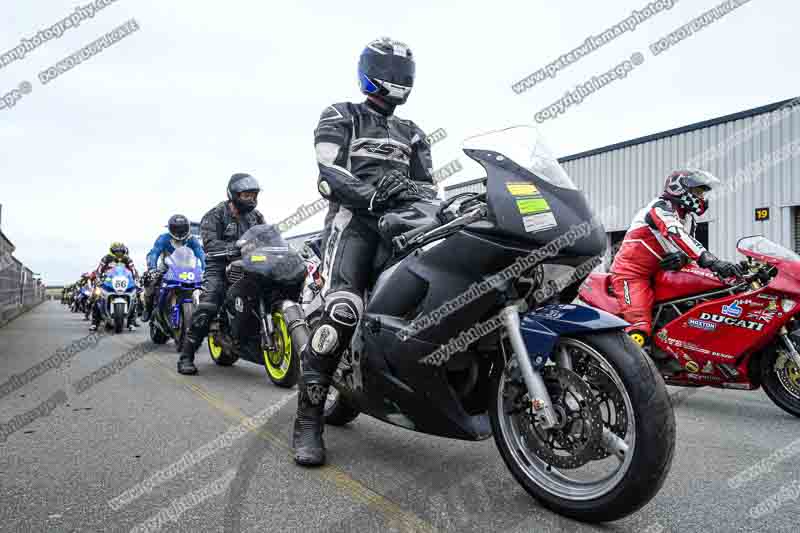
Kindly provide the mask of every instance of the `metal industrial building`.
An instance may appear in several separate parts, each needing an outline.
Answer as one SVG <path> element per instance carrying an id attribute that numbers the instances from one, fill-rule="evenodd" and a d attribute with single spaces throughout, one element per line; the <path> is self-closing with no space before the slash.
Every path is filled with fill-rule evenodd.
<path id="1" fill-rule="evenodd" d="M 783 101 L 560 158 L 560 162 L 573 180 L 586 194 L 595 213 L 599 214 L 608 234 L 609 248 L 621 240 L 636 211 L 659 193 L 669 172 L 677 168 L 694 167 L 710 171 L 722 180 L 724 186 L 713 195 L 709 210 L 699 221 L 697 238 L 718 256 L 730 260 L 743 259 L 736 252 L 736 241 L 743 236 L 760 234 L 790 249 L 800 252 L 800 159 L 800 98 Z M 484 179 L 477 179 L 445 187 L 445 199 L 466 191 L 485 191 Z M 612 206 L 616 208 L 611 216 L 606 216 Z"/>

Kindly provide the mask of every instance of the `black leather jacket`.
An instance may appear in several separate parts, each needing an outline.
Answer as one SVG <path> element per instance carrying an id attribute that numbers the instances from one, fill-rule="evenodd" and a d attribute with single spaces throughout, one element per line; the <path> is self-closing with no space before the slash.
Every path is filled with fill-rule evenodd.
<path id="1" fill-rule="evenodd" d="M 235 218 L 228 201 L 220 203 L 205 214 L 201 221 L 201 236 L 203 240 L 203 247 L 206 253 L 223 251 L 227 249 L 240 238 L 247 230 L 256 225 L 264 224 L 265 220 L 263 216 L 258 210 L 254 210 L 239 218 Z M 220 262 L 225 260 L 208 257 L 207 262 Z"/>
<path id="2" fill-rule="evenodd" d="M 410 120 L 401 119 L 380 109 L 377 105 L 369 101 L 362 103 L 339 103 L 331 105 L 323 111 L 315 132 L 315 144 L 319 169 L 318 187 L 323 197 L 331 201 L 326 226 L 338 210 L 338 205 L 342 205 L 356 212 L 366 212 L 375 191 L 375 185 L 389 170 L 400 170 L 411 179 L 433 187 L 431 150 L 423 131 Z"/>

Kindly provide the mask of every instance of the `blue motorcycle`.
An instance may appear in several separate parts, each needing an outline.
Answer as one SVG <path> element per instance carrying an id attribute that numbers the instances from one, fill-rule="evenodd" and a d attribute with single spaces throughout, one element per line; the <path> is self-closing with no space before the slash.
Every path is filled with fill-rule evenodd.
<path id="1" fill-rule="evenodd" d="M 136 300 L 139 289 L 132 273 L 124 264 L 115 263 L 105 273 L 97 289 L 99 293 L 95 305 L 94 312 L 98 314 L 101 321 L 105 323 L 107 327 L 113 327 L 115 333 L 121 333 L 126 321 L 130 324 L 136 309 Z"/>
<path id="2" fill-rule="evenodd" d="M 152 341 L 157 344 L 165 344 L 171 337 L 175 342 L 176 351 L 180 352 L 190 327 L 194 310 L 198 302 L 203 273 L 200 263 L 190 248 L 181 245 L 171 255 L 165 258 L 162 270 L 163 274 L 159 292 L 155 295 L 156 303 L 150 323 L 150 336 Z"/>
<path id="3" fill-rule="evenodd" d="M 76 313 L 85 312 L 88 314 L 88 310 L 87 305 L 90 300 L 92 291 L 92 287 L 87 285 L 79 289 L 76 294 L 73 301 L 72 306 L 72 312 Z"/>

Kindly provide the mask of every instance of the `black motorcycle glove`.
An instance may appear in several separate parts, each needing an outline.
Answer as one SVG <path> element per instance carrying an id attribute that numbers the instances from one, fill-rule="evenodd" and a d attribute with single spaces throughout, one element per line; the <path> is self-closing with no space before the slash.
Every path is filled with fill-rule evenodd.
<path id="1" fill-rule="evenodd" d="M 402 193 L 408 191 L 411 186 L 415 187 L 415 184 L 410 180 L 401 172 L 397 170 L 392 170 L 383 176 L 376 186 L 375 191 L 370 202 L 369 210 L 374 212 L 383 211 L 389 206 L 390 200 Z"/>
<path id="2" fill-rule="evenodd" d="M 661 269 L 675 271 L 679 270 L 685 266 L 688 262 L 688 257 L 685 253 L 678 252 L 668 254 L 661 260 L 659 264 Z"/>
<path id="3" fill-rule="evenodd" d="M 242 252 L 241 247 L 235 244 L 231 244 L 226 247 L 226 253 L 228 258 L 237 258 L 241 256 Z"/>
<path id="4" fill-rule="evenodd" d="M 702 253 L 697 264 L 703 268 L 707 268 L 714 272 L 723 278 L 733 277 L 731 276 L 742 277 L 744 274 L 738 264 L 718 259 L 707 251 Z"/>

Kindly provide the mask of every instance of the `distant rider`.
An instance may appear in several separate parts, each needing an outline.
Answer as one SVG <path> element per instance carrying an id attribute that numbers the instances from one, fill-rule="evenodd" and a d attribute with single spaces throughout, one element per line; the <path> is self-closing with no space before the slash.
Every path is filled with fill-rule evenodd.
<path id="1" fill-rule="evenodd" d="M 120 263 L 126 266 L 131 272 L 134 278 L 134 281 L 138 281 L 139 277 L 138 272 L 133 261 L 128 254 L 128 249 L 122 242 L 115 242 L 110 245 L 109 253 L 104 256 L 95 270 L 98 284 L 102 283 L 106 272 L 114 264 Z M 127 327 L 131 330 L 135 329 L 138 325 L 135 310 L 129 314 Z M 100 320 L 99 313 L 93 311 L 93 318 L 90 330 L 95 331 L 98 327 Z M 93 298 L 92 304 L 95 303 Z"/>
<path id="2" fill-rule="evenodd" d="M 238 173 L 232 175 L 228 182 L 227 191 L 228 200 L 220 203 L 205 214 L 201 221 L 201 235 L 206 253 L 236 250 L 235 243 L 250 227 L 266 223 L 263 216 L 256 208 L 258 196 L 261 189 L 257 180 L 249 174 Z M 181 355 L 177 364 L 177 371 L 182 374 L 197 374 L 197 369 L 194 363 L 194 356 L 200 344 L 208 333 L 210 322 L 216 315 L 224 297 L 225 283 L 225 271 L 228 261 L 224 258 L 207 257 L 199 305 L 193 317 L 191 328 L 184 343 Z"/>
<path id="3" fill-rule="evenodd" d="M 652 307 L 654 303 L 653 279 L 658 270 L 678 270 L 691 261 L 696 261 L 701 268 L 707 268 L 725 278 L 742 273 L 737 265 L 717 258 L 709 252 L 695 239 L 696 215 L 700 216 L 708 210 L 709 201 L 704 195 L 721 182 L 708 172 L 700 170 L 676 170 L 667 177 L 662 194 L 650 202 L 636 214 L 610 269 L 612 285 L 622 311 L 623 318 L 631 324 L 627 329 L 630 336 L 642 347 L 648 344 L 652 331 Z"/>
<path id="4" fill-rule="evenodd" d="M 205 255 L 202 245 L 190 232 L 190 222 L 184 215 L 175 214 L 167 222 L 168 231 L 157 238 L 151 250 L 147 255 L 147 263 L 148 269 L 143 276 L 145 303 L 145 308 L 142 320 L 147 323 L 150 319 L 154 304 L 155 289 L 160 285 L 163 275 L 166 271 L 166 267 L 163 263 L 163 259 L 172 254 L 176 248 L 183 246 L 189 247 L 200 262 L 201 268 L 205 271 Z"/>

